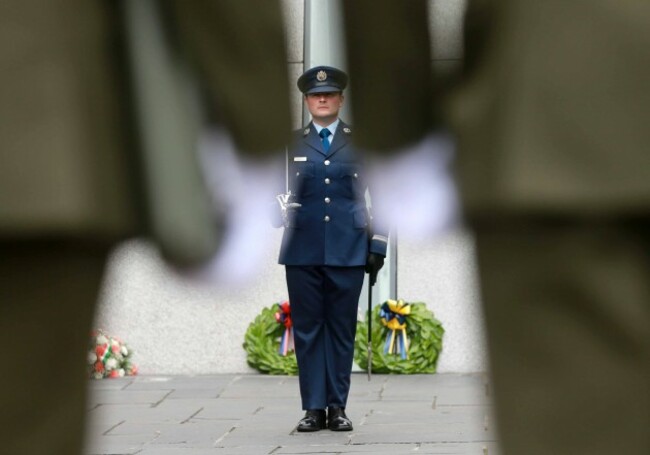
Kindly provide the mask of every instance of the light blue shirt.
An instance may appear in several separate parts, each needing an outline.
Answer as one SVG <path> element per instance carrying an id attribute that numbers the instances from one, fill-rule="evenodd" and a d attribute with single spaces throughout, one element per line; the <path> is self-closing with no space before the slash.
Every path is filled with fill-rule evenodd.
<path id="1" fill-rule="evenodd" d="M 335 132 L 337 130 L 340 119 L 336 118 L 338 119 L 325 127 L 314 123 L 313 124 L 316 129 L 318 134 L 320 134 L 320 132 L 323 128 L 327 128 L 330 132 L 330 136 L 328 136 L 328 140 L 330 144 L 332 144 Z"/>

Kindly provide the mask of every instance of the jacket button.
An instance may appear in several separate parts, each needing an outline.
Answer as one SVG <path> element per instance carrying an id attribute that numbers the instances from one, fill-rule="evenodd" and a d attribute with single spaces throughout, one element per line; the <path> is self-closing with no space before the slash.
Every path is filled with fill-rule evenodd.
<path id="1" fill-rule="evenodd" d="M 354 173 L 354 178 L 358 178 L 358 174 L 356 173 Z"/>
<path id="2" fill-rule="evenodd" d="M 329 197 L 325 197 L 324 200 L 325 203 L 328 204 L 331 202 L 331 201 Z"/>
<path id="3" fill-rule="evenodd" d="M 296 172 L 296 176 L 299 176 L 300 174 L 300 172 Z"/>
<path id="4" fill-rule="evenodd" d="M 330 164 L 330 160 L 325 160 L 324 163 L 324 165 L 329 166 Z"/>
<path id="5" fill-rule="evenodd" d="M 325 178 L 324 183 L 326 184 L 330 184 L 330 180 L 329 178 Z"/>
<path id="6" fill-rule="evenodd" d="M 326 215 L 324 218 L 324 220 L 325 222 L 329 222 L 330 221 L 330 217 Z"/>

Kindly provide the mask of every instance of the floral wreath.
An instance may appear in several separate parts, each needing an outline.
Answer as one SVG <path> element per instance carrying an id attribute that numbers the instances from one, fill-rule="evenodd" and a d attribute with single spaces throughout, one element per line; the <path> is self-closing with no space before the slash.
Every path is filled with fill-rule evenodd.
<path id="1" fill-rule="evenodd" d="M 289 302 L 285 301 L 281 303 L 275 303 L 269 308 L 264 308 L 249 326 L 246 332 L 243 346 L 247 353 L 247 361 L 250 366 L 263 373 L 278 375 L 296 375 L 298 371 L 296 358 L 293 348 L 293 332 Z"/>
<path id="2" fill-rule="evenodd" d="M 435 373 L 437 360 L 442 347 L 443 327 L 423 302 L 408 304 L 401 300 L 397 301 L 389 300 L 373 309 L 372 340 L 372 371 L 376 373 L 400 373 L 404 374 L 427 373 Z M 295 375 L 298 371 L 296 358 L 293 348 L 293 330 L 289 301 L 284 301 L 263 309 L 247 329 L 243 346 L 247 353 L 247 363 L 262 373 L 284 375 Z M 367 319 L 357 322 L 354 359 L 363 370 L 367 369 Z"/>
<path id="3" fill-rule="evenodd" d="M 108 335 L 100 329 L 91 332 L 91 337 L 87 359 L 89 376 L 94 379 L 113 378 L 135 375 L 137 374 L 137 367 L 131 361 L 133 351 L 123 342 L 119 338 Z"/>
<path id="4" fill-rule="evenodd" d="M 442 348 L 442 339 L 444 332 L 441 322 L 436 319 L 431 311 L 422 302 L 406 303 L 402 300 L 388 300 L 384 304 L 373 308 L 372 341 L 372 372 L 383 373 L 413 374 L 418 373 L 435 373 L 438 356 Z M 355 343 L 354 360 L 364 371 L 368 366 L 368 327 L 367 318 L 358 322 Z"/>

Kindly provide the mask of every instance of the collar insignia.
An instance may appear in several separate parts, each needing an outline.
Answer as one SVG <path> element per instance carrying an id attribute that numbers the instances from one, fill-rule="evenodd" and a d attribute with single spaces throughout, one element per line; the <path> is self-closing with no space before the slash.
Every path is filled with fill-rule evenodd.
<path id="1" fill-rule="evenodd" d="M 346 134 L 350 134 L 351 133 L 351 129 L 347 127 L 343 128 L 343 130 Z"/>
<path id="2" fill-rule="evenodd" d="M 317 73 L 316 78 L 319 82 L 322 82 L 326 80 L 327 78 L 327 73 L 323 70 L 322 70 Z"/>
<path id="3" fill-rule="evenodd" d="M 306 128 L 305 130 L 304 128 L 303 135 L 305 136 L 309 134 L 310 132 L 310 128 Z"/>

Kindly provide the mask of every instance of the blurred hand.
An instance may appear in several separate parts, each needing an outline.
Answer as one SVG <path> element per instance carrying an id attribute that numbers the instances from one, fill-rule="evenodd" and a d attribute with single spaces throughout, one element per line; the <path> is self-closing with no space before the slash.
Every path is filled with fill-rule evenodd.
<path id="1" fill-rule="evenodd" d="M 211 194 L 214 206 L 225 217 L 225 229 L 223 239 L 219 249 L 209 262 L 189 273 L 190 277 L 209 284 L 245 285 L 254 280 L 264 264 L 268 263 L 272 250 L 278 246 L 273 241 L 273 230 L 267 220 L 269 205 L 277 191 L 284 186 L 281 162 L 267 161 L 245 162 L 238 156 L 228 135 L 224 130 L 214 130 L 204 136 L 200 149 L 202 164 L 207 186 Z M 277 202 L 273 202 L 277 209 Z"/>
<path id="2" fill-rule="evenodd" d="M 444 233 L 458 224 L 459 205 L 456 187 L 451 169 L 454 151 L 451 139 L 442 135 L 431 134 L 415 144 L 395 151 L 390 159 L 374 159 L 369 161 L 368 174 L 368 183 L 371 193 L 373 214 L 377 220 L 392 220 L 391 229 L 396 228 L 401 238 L 408 239 L 419 239 Z"/>

